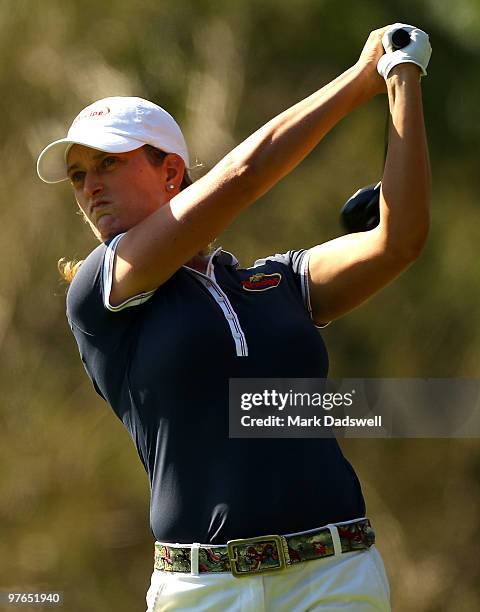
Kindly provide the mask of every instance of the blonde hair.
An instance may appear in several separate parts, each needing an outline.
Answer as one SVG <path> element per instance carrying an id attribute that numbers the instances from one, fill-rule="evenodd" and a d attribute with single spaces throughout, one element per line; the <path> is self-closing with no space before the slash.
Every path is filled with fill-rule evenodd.
<path id="1" fill-rule="evenodd" d="M 74 260 L 70 261 L 65 258 L 61 258 L 57 263 L 57 267 L 63 279 L 70 284 L 78 271 L 84 260 Z"/>

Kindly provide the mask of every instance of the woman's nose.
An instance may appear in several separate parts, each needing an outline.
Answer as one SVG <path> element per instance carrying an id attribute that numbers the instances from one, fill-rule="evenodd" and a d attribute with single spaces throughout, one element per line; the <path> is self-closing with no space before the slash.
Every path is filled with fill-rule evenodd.
<path id="1" fill-rule="evenodd" d="M 85 176 L 84 185 L 84 191 L 88 197 L 92 197 L 100 193 L 103 189 L 103 183 L 98 173 L 94 171 L 88 171 Z"/>

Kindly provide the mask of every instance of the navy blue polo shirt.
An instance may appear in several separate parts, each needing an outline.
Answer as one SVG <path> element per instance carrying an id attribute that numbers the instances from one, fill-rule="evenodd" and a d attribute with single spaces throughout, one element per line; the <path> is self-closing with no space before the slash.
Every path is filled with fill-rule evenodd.
<path id="1" fill-rule="evenodd" d="M 323 339 L 311 319 L 307 270 L 309 250 L 291 251 L 256 261 L 253 267 L 242 269 L 233 255 L 219 249 L 211 255 L 205 275 L 183 265 L 170 279 L 155 291 L 136 296 L 116 307 L 109 305 L 113 260 L 121 234 L 108 243 L 98 246 L 85 260 L 70 286 L 67 297 L 67 316 L 87 372 L 97 392 L 107 401 L 130 433 L 149 478 L 151 489 L 150 521 L 153 534 L 157 541 L 188 543 L 194 542 L 222 544 L 229 540 L 273 533 L 283 534 L 311 529 L 325 524 L 350 520 L 366 514 L 359 480 L 334 439 L 228 439 L 229 378 L 327 377 L 328 358 Z"/>

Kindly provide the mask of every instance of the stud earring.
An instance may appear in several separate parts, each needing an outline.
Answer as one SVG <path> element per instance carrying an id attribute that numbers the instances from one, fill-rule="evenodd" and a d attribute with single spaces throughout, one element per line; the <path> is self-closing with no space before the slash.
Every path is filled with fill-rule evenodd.
<path id="1" fill-rule="evenodd" d="M 168 184 L 167 187 L 170 191 L 171 190 L 175 189 L 175 185 L 173 184 Z"/>

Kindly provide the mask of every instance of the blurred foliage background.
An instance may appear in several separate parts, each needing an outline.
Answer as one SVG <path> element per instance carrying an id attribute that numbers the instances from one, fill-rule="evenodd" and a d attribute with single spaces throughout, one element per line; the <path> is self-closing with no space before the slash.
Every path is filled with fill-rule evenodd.
<path id="1" fill-rule="evenodd" d="M 320 87 L 356 61 L 369 30 L 398 21 L 414 23 L 430 33 L 434 51 L 423 93 L 434 177 L 433 220 L 429 243 L 419 261 L 392 285 L 360 309 L 325 329 L 334 377 L 478 377 L 480 278 L 477 270 L 479 213 L 478 192 L 480 5 L 477 0 L 354 1 L 314 0 L 175 0 L 119 0 L 103 3 L 91 0 L 0 0 L 0 216 L 1 220 L 0 351 L 0 589 L 63 591 L 68 612 L 92 610 L 142 611 L 152 568 L 153 541 L 148 524 L 149 485 L 127 432 L 89 385 L 64 317 L 65 286 L 59 279 L 55 264 L 61 256 L 84 258 L 97 244 L 78 216 L 68 185 L 46 186 L 35 177 L 35 159 L 45 144 L 62 136 L 78 111 L 95 99 L 111 95 L 140 95 L 164 105 L 182 124 L 192 156 L 210 167 L 233 146 L 278 112 Z M 392 585 L 394 610 L 413 612 L 480 610 L 479 542 L 480 454 L 478 440 L 346 440 L 341 444 L 360 476 Z M 219 243 L 238 254 L 243 265 L 269 253 L 318 244 L 339 234 L 338 209 L 356 188 L 378 180 L 382 166 L 385 100 L 377 98 L 344 120 L 303 164 L 246 213 L 220 238 Z"/>

